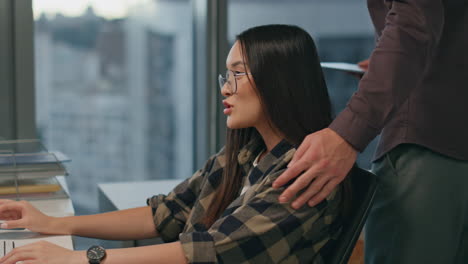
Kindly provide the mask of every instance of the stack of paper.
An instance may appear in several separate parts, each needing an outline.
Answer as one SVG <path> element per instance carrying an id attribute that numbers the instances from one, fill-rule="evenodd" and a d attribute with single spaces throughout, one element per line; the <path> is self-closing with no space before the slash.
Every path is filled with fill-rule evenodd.
<path id="1" fill-rule="evenodd" d="M 39 153 L 0 153 L 0 177 L 17 177 L 21 179 L 32 179 L 50 177 L 61 175 L 66 175 L 66 171 L 62 164 L 62 162 L 70 161 L 62 152 L 55 152 L 47 153 L 41 152 Z"/>
<path id="2" fill-rule="evenodd" d="M 63 198 L 68 196 L 62 189 L 55 177 L 68 175 L 63 163 L 71 160 L 60 152 L 48 152 L 38 144 L 37 140 L 19 140 L 17 141 L 0 141 L 0 198 L 34 199 L 55 198 Z"/>

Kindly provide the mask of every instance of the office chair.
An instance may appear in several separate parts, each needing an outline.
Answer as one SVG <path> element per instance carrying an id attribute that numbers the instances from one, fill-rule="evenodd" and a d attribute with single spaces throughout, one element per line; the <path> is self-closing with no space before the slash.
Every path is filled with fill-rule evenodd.
<path id="1" fill-rule="evenodd" d="M 376 176 L 372 173 L 366 170 L 356 167 L 355 166 L 347 177 L 351 177 L 352 193 L 352 198 L 351 215 L 343 223 L 343 227 L 342 232 L 332 246 L 327 256 L 325 256 L 324 261 L 327 264 L 346 264 L 351 255 L 362 230 L 372 205 L 375 195 L 377 187 L 377 183 Z"/>

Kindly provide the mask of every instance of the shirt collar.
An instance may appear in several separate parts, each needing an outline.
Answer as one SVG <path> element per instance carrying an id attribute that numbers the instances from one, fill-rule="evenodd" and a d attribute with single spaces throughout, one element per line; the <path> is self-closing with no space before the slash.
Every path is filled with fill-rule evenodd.
<path id="1" fill-rule="evenodd" d="M 239 165 L 243 168 L 244 176 L 248 174 L 252 168 L 253 162 L 260 152 L 262 152 L 266 147 L 262 139 L 260 138 L 255 138 L 250 141 L 239 151 L 238 158 Z M 277 163 L 281 160 L 282 156 L 286 154 L 289 150 L 294 149 L 294 146 L 284 139 L 283 139 L 269 152 L 266 154 L 258 164 L 258 168 L 263 171 L 272 165 Z"/>

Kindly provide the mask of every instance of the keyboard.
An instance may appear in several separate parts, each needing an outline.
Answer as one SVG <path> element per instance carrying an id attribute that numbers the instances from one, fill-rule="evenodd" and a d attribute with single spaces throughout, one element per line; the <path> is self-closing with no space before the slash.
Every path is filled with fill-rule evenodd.
<path id="1" fill-rule="evenodd" d="M 15 242 L 10 240 L 0 240 L 0 257 L 2 257 L 4 256 L 15 248 Z"/>

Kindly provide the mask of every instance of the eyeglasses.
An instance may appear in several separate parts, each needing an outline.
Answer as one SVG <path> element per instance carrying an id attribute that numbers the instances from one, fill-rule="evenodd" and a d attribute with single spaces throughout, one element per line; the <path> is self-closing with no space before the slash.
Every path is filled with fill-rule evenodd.
<path id="1" fill-rule="evenodd" d="M 225 75 L 224 77 L 221 73 L 218 77 L 218 80 L 221 92 L 226 83 L 230 90 L 231 94 L 235 94 L 237 91 L 237 81 L 236 77 L 240 76 L 251 75 L 250 73 L 242 72 L 227 70 Z"/>

